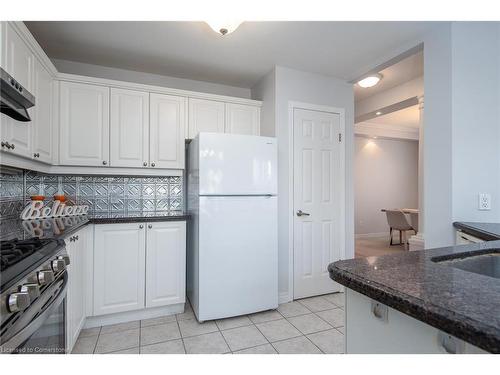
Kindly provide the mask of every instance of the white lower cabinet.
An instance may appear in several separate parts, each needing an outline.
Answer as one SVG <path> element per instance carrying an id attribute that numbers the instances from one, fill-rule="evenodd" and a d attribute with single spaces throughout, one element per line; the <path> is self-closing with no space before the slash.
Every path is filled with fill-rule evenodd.
<path id="1" fill-rule="evenodd" d="M 95 316 L 169 305 L 185 302 L 185 265 L 186 243 L 186 225 L 184 221 L 113 224 L 105 224 L 95 225 L 94 261 L 93 312 Z"/>
<path id="2" fill-rule="evenodd" d="M 88 251 L 92 251 L 92 232 L 90 227 L 86 227 L 73 234 L 66 239 L 66 249 L 70 258 L 70 264 L 67 269 L 68 271 L 68 287 L 66 301 L 66 348 L 69 353 L 72 349 L 85 322 L 86 314 L 86 300 L 89 287 L 87 284 L 86 275 L 88 265 L 86 261 Z"/>
<path id="3" fill-rule="evenodd" d="M 443 332 L 429 325 L 391 308 L 386 306 L 350 289 L 346 289 L 346 331 L 345 335 L 346 345 L 346 354 L 376 354 L 380 353 L 391 354 L 440 354 L 455 353 L 459 354 L 466 353 L 487 353 L 481 349 Z"/>
<path id="4" fill-rule="evenodd" d="M 144 308 L 145 282 L 145 231 L 144 224 L 134 223 L 110 224 L 95 225 L 94 262 L 94 315 L 99 315 L 134 310 Z"/>
<path id="5" fill-rule="evenodd" d="M 156 222 L 148 224 L 147 229 L 146 262 L 146 307 L 154 307 L 185 302 L 185 279 L 186 259 L 185 255 L 186 237 L 186 222 Z"/>

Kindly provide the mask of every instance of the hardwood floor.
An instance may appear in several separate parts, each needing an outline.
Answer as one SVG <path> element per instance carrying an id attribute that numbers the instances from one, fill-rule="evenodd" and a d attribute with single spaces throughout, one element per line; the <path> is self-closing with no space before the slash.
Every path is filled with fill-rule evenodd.
<path id="1" fill-rule="evenodd" d="M 393 254 L 405 251 L 404 246 L 402 245 L 397 245 L 389 246 L 389 234 L 385 237 L 361 238 L 356 238 L 355 243 L 355 257 L 358 258 L 373 256 L 377 256 L 389 254 Z M 394 241 L 397 242 L 399 238 L 395 235 Z"/>

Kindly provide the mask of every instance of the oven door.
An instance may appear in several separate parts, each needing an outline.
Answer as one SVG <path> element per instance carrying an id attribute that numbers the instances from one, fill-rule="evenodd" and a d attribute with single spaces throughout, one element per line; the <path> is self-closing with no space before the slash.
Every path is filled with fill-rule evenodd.
<path id="1" fill-rule="evenodd" d="M 20 317 L 11 328 L 10 331 L 15 333 L 3 343 L 0 348 L 0 352 L 4 353 L 27 354 L 65 354 L 65 304 L 67 288 L 67 273 L 65 272 L 60 278 L 46 289 L 42 294 Z"/>

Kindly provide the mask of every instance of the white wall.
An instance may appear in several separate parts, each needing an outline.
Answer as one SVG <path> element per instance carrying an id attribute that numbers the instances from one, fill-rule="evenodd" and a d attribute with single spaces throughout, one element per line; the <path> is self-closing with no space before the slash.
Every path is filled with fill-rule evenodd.
<path id="1" fill-rule="evenodd" d="M 245 98 L 250 98 L 251 94 L 251 90 L 247 88 L 243 88 L 201 81 L 192 80 L 141 72 L 133 71 L 103 66 L 56 59 L 51 59 L 59 72 L 73 74 L 137 83 L 201 92 Z"/>
<path id="2" fill-rule="evenodd" d="M 354 103 L 353 88 L 351 84 L 335 78 L 296 70 L 284 67 L 276 66 L 274 71 L 275 89 L 275 121 L 276 135 L 278 139 L 278 173 L 279 177 L 278 188 L 278 207 L 279 273 L 279 290 L 281 298 L 289 294 L 289 252 L 291 244 L 289 242 L 289 217 L 291 210 L 289 203 L 289 129 L 289 102 L 293 101 L 344 108 L 346 112 L 346 132 L 345 136 L 346 158 L 346 248 L 347 259 L 354 256 L 354 245 L 353 192 L 352 175 L 353 167 L 352 163 L 353 147 Z M 262 99 L 258 94 L 257 86 L 253 98 Z M 269 81 L 266 86 L 271 87 Z"/>
<path id="3" fill-rule="evenodd" d="M 452 209 L 452 145 L 451 90 L 452 86 L 451 73 L 451 23 L 438 26 L 424 38 L 424 85 L 425 89 L 424 110 L 424 164 L 424 223 L 425 246 L 429 248 L 453 244 Z"/>
<path id="4" fill-rule="evenodd" d="M 258 100 L 262 100 L 261 115 L 261 124 L 260 134 L 263 136 L 276 137 L 276 126 L 275 128 L 276 114 L 275 110 L 276 102 L 276 79 L 275 68 L 267 74 L 251 89 L 252 99 Z"/>
<path id="5" fill-rule="evenodd" d="M 498 23 L 472 22 L 460 22 L 452 24 L 452 85 L 453 151 L 453 221 L 477 221 L 500 222 L 500 105 L 500 61 L 499 28 Z M 478 194 L 482 192 L 490 193 L 492 198 L 492 211 L 478 211 Z"/>
<path id="6" fill-rule="evenodd" d="M 360 235 L 388 233 L 388 227 L 385 213 L 380 212 L 382 208 L 418 208 L 418 142 L 412 141 L 392 139 L 373 139 L 360 136 L 355 136 L 354 168 L 355 208 L 355 234 Z"/>

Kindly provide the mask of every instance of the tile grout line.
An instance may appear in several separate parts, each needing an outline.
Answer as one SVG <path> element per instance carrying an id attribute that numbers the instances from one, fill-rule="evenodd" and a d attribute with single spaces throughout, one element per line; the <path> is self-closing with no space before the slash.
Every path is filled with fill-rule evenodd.
<path id="1" fill-rule="evenodd" d="M 96 354 L 95 352 L 98 344 L 102 329 L 102 326 L 99 327 L 99 332 L 97 336 L 98 336 L 96 342 L 94 346 L 94 350 L 93 350 L 92 354 Z"/>
<path id="2" fill-rule="evenodd" d="M 179 328 L 179 333 L 180 337 L 184 352 L 184 354 L 188 354 L 186 348 L 184 340 L 183 336 L 182 338 L 182 333 L 180 327 L 179 320 L 177 318 L 177 314 L 175 314 L 175 321 L 177 324 L 178 330 Z M 186 299 L 187 301 L 187 298 Z"/>

